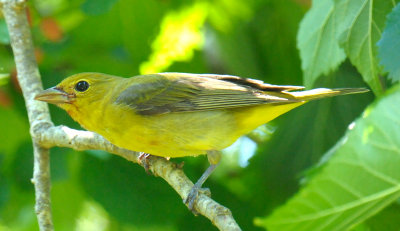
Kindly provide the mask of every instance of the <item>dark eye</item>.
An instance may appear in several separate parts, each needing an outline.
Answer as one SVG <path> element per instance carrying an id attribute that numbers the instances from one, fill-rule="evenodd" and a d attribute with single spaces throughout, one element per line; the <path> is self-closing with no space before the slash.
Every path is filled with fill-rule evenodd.
<path id="1" fill-rule="evenodd" d="M 75 85 L 75 89 L 80 92 L 82 92 L 86 91 L 89 87 L 89 83 L 85 81 L 80 81 Z"/>

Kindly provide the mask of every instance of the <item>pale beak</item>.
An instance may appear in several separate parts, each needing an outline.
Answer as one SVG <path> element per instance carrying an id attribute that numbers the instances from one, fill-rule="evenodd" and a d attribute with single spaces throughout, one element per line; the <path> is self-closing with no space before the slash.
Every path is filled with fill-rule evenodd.
<path id="1" fill-rule="evenodd" d="M 53 87 L 43 91 L 37 95 L 36 95 L 34 99 L 36 100 L 43 101 L 48 103 L 55 104 L 71 103 L 74 97 L 63 91 L 55 87 Z"/>

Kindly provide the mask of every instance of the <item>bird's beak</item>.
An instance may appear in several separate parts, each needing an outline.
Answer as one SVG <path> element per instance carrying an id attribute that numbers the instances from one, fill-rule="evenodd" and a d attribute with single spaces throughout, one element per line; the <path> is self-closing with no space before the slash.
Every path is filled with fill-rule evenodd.
<path id="1" fill-rule="evenodd" d="M 72 99 L 71 95 L 70 95 L 62 90 L 59 89 L 55 87 L 53 87 L 43 91 L 37 95 L 36 95 L 34 99 L 36 100 L 43 101 L 48 103 L 55 104 L 71 103 Z"/>

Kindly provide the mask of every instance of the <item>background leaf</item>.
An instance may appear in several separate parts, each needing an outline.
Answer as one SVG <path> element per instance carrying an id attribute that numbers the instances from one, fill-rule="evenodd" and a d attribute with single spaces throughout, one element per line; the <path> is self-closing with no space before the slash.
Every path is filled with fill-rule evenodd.
<path id="1" fill-rule="evenodd" d="M 400 61 L 400 56 L 399 52 L 400 46 L 400 29 L 398 25 L 400 18 L 400 4 L 398 4 L 388 16 L 386 25 L 385 29 L 382 34 L 382 38 L 378 41 L 379 53 L 379 57 L 381 60 L 381 64 L 384 68 L 385 71 L 389 72 L 389 79 L 390 77 L 394 83 L 400 80 L 400 68 L 398 64 Z"/>
<path id="2" fill-rule="evenodd" d="M 382 72 L 377 56 L 377 48 L 376 44 L 380 38 L 384 27 L 386 16 L 394 6 L 394 1 L 354 0 L 356 1 L 344 0 L 334 0 L 336 6 L 336 10 L 339 14 L 338 19 L 341 23 L 340 24 L 339 30 L 344 32 L 341 35 L 341 41 L 346 53 L 353 65 L 357 67 L 358 70 L 374 92 L 374 93 L 378 95 L 382 94 L 384 87 L 380 79 Z"/>
<path id="3" fill-rule="evenodd" d="M 311 87 L 317 79 L 319 77 L 323 74 L 327 74 L 339 66 L 339 64 L 345 60 L 345 55 L 344 50 L 340 47 L 337 40 L 338 34 L 337 25 L 339 24 L 336 13 L 335 5 L 333 0 L 314 0 L 311 8 L 307 13 L 301 22 L 297 39 L 300 52 L 300 56 L 302 60 L 302 68 L 304 72 L 304 82 L 307 87 Z"/>
<path id="4" fill-rule="evenodd" d="M 296 196 L 266 219 L 257 221 L 271 230 L 312 230 L 316 229 L 325 230 L 343 230 L 353 226 L 378 212 L 400 196 L 400 174 L 397 170 L 400 163 L 400 119 L 400 111 L 397 106 L 400 102 L 400 86 L 397 86 L 388 94 L 366 110 L 361 118 L 352 125 L 344 138 L 330 151 L 335 153 L 325 165 Z"/>

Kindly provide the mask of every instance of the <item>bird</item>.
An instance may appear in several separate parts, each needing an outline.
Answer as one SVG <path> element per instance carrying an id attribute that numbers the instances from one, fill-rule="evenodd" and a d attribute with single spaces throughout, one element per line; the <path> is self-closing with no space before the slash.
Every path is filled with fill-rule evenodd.
<path id="1" fill-rule="evenodd" d="M 162 157 L 173 157 L 196 156 L 206 153 L 210 165 L 194 185 L 190 191 L 185 201 L 189 209 L 193 211 L 194 204 L 203 184 L 217 166 L 221 158 L 221 150 L 229 146 L 239 138 L 258 127 L 291 110 L 312 100 L 341 95 L 368 92 L 367 88 L 321 88 L 306 90 L 301 86 L 277 85 L 268 84 L 260 80 L 229 75 L 176 73 L 172 72 L 142 75 L 126 78 L 101 73 L 89 72 L 75 74 L 66 78 L 54 87 L 45 90 L 36 95 L 34 99 L 53 104 L 63 109 L 77 122 L 84 128 L 99 134 L 118 147 Z"/>

